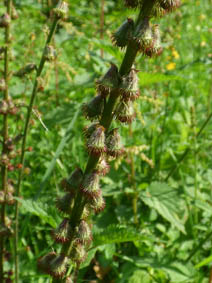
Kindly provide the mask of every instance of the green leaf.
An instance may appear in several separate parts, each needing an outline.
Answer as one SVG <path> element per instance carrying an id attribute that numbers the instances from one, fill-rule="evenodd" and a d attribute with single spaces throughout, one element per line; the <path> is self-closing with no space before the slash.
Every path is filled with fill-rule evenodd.
<path id="1" fill-rule="evenodd" d="M 153 182 L 150 186 L 145 192 L 141 192 L 141 197 L 145 204 L 152 208 L 154 208 L 157 212 L 174 226 L 178 229 L 186 235 L 185 228 L 182 221 L 180 220 L 180 216 L 182 209 L 185 209 L 185 207 L 183 199 L 181 199 L 179 194 L 177 190 L 170 187 L 165 183 Z"/>
<path id="2" fill-rule="evenodd" d="M 107 244 L 113 243 L 130 242 L 140 240 L 142 236 L 141 233 L 134 228 L 132 227 L 120 225 L 114 225 L 111 225 L 105 229 L 101 232 L 99 232 L 93 235 L 93 246 L 95 247 Z"/>
<path id="3" fill-rule="evenodd" d="M 140 86 L 163 82 L 170 81 L 182 80 L 183 78 L 178 76 L 172 75 L 166 75 L 159 73 L 153 73 L 139 72 L 138 77 L 139 75 L 140 80 L 139 82 Z"/>
<path id="4" fill-rule="evenodd" d="M 26 200 L 16 197 L 14 197 L 17 201 L 21 203 L 20 210 L 24 213 L 30 213 L 34 215 L 39 217 L 43 222 L 48 224 L 52 226 L 54 228 L 56 228 L 57 224 L 57 223 L 55 220 L 55 219 L 52 214 L 47 211 L 47 207 L 41 202 L 40 201 L 36 201 L 30 200 L 31 199 Z"/>

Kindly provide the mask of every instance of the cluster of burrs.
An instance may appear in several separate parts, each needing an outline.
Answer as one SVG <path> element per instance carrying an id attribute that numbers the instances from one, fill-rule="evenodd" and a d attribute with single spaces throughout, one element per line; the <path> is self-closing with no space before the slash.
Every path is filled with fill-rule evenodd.
<path id="1" fill-rule="evenodd" d="M 40 268 L 62 282 L 72 282 L 71 276 L 67 274 L 70 264 L 74 267 L 79 267 L 80 263 L 84 261 L 86 257 L 86 251 L 92 241 L 91 227 L 88 221 L 88 218 L 92 212 L 97 213 L 101 212 L 105 208 L 105 203 L 100 186 L 100 178 L 109 172 L 109 161 L 118 157 L 124 153 L 124 148 L 117 127 L 111 128 L 111 122 L 114 121 L 127 124 L 131 123 L 135 118 L 134 101 L 139 98 L 140 93 L 138 81 L 138 71 L 133 66 L 126 75 L 121 75 L 116 65 L 112 63 L 109 69 L 101 78 L 96 81 L 96 96 L 82 106 L 83 114 L 92 123 L 84 129 L 84 135 L 86 147 L 90 159 L 84 172 L 79 168 L 75 169 L 72 173 L 69 178 L 63 180 L 61 184 L 66 193 L 60 198 L 58 198 L 56 205 L 58 209 L 65 217 L 57 228 L 52 232 L 55 241 L 62 244 L 63 246 L 59 254 L 52 252 L 40 258 L 38 264 Z M 150 18 L 154 16 L 154 11 L 158 9 L 162 9 L 166 11 L 171 11 L 179 5 L 178 1 L 164 0 L 159 1 L 155 1 L 155 6 L 147 16 L 143 18 L 140 25 L 135 25 L 133 19 L 127 19 L 113 35 L 112 39 L 115 45 L 122 48 L 129 46 L 132 43 L 138 51 L 140 51 L 149 56 L 159 55 L 162 51 L 159 32 L 158 25 L 151 26 L 150 22 Z M 126 7 L 142 9 L 143 1 L 132 0 L 125 0 Z M 111 119 L 110 123 L 104 122 L 108 119 L 107 111 L 112 97 L 115 102 L 112 107 Z M 77 215 L 77 221 L 73 218 Z"/>

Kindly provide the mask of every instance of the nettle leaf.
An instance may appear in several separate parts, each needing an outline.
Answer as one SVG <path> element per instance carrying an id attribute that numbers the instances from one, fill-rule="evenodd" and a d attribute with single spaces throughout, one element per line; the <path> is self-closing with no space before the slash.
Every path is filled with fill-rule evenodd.
<path id="1" fill-rule="evenodd" d="M 103 245 L 112 243 L 131 242 L 141 240 L 142 235 L 141 234 L 139 231 L 132 227 L 120 225 L 114 225 L 111 225 L 105 229 L 101 232 L 99 232 L 93 235 L 93 246 L 95 247 Z"/>
<path id="2" fill-rule="evenodd" d="M 158 213 L 183 233 L 186 234 L 184 224 L 180 217 L 182 210 L 186 208 L 184 201 L 180 196 L 180 195 L 177 190 L 170 187 L 165 183 L 154 182 L 143 192 L 141 193 L 141 197 L 144 203 L 150 207 L 155 209 Z"/>
<path id="3" fill-rule="evenodd" d="M 139 83 L 140 86 L 163 82 L 170 81 L 182 80 L 184 78 L 174 75 L 167 75 L 159 73 L 153 73 L 139 72 L 138 75 L 140 80 Z"/>
<path id="4" fill-rule="evenodd" d="M 54 228 L 56 228 L 57 224 L 56 220 L 51 213 L 48 212 L 47 206 L 45 206 L 45 204 L 39 201 L 37 201 L 29 200 L 31 199 L 25 200 L 17 197 L 13 197 L 21 204 L 20 209 L 23 212 L 21 213 L 26 213 L 26 212 L 39 217 L 43 222 L 48 224 Z"/>

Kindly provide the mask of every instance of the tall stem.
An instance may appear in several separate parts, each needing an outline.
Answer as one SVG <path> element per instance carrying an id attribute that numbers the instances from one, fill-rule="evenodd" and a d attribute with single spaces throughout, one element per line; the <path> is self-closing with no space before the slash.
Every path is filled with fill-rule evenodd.
<path id="1" fill-rule="evenodd" d="M 45 51 L 47 46 L 51 41 L 56 28 L 58 22 L 58 18 L 55 17 L 52 24 L 49 34 L 47 38 L 41 59 L 39 65 L 36 75 L 34 83 L 30 101 L 27 112 L 27 115 L 24 128 L 23 140 L 22 141 L 21 151 L 20 164 L 22 164 L 22 167 L 19 172 L 18 181 L 16 189 L 16 197 L 19 197 L 20 193 L 20 189 L 23 176 L 24 163 L 25 157 L 25 153 L 27 137 L 29 127 L 29 123 L 31 116 L 34 103 L 37 94 L 38 86 L 38 79 L 40 76 L 43 70 L 45 63 Z M 19 209 L 19 205 L 18 201 L 16 201 L 15 208 L 15 282 L 18 283 L 19 279 L 18 264 L 18 230 L 19 222 L 18 224 Z"/>
<path id="2" fill-rule="evenodd" d="M 100 20 L 100 39 L 103 39 L 104 37 L 104 10 L 105 0 L 101 0 L 101 5 Z M 101 47 L 100 53 L 101 51 L 101 56 L 103 59 L 104 54 L 104 51 Z"/>
<path id="3" fill-rule="evenodd" d="M 5 29 L 5 41 L 4 62 L 4 78 L 6 87 L 4 92 L 4 96 L 3 97 L 5 101 L 8 101 L 9 97 L 9 59 L 10 37 L 10 24 L 8 24 L 8 25 Z M 3 266 L 4 262 L 4 235 L 0 235 L 0 282 L 4 282 L 4 270 Z M 6 140 L 7 142 L 8 136 L 8 116 L 7 112 L 4 116 L 3 121 L 3 140 L 2 155 L 7 153 Z M 3 189 L 5 196 L 7 192 L 7 166 L 3 164 L 1 167 L 2 183 L 2 191 Z M 4 226 L 5 224 L 5 211 L 6 207 L 4 202 L 1 207 L 1 225 Z M 12 2 L 13 1 L 9 0 L 6 3 L 6 7 L 7 13 L 10 17 L 11 13 L 11 8 Z"/>
<path id="4" fill-rule="evenodd" d="M 117 94 L 117 90 L 113 90 L 115 91 L 111 91 L 109 98 L 105 106 L 102 116 L 100 120 L 100 125 L 104 126 L 106 133 L 110 127 L 111 123 L 113 119 L 113 112 L 118 98 Z M 134 63 L 138 50 L 137 46 L 131 42 L 130 42 L 128 46 L 120 68 L 119 72 L 121 76 L 128 74 Z M 76 226 L 80 221 L 85 204 L 86 203 L 83 198 L 81 192 L 78 192 L 77 197 L 76 195 L 74 206 L 71 214 L 70 221 L 72 225 L 72 229 L 74 230 Z M 144 17 L 143 11 L 145 11 L 145 16 L 148 16 L 152 9 L 155 3 L 155 0 L 150 1 L 146 1 L 144 6 L 142 7 L 142 11 L 140 11 L 138 18 L 136 22 L 136 26 L 142 24 Z M 84 173 L 86 174 L 94 170 L 99 160 L 99 156 L 95 156 L 90 153 L 88 160 L 86 168 Z M 64 244 L 62 248 L 61 253 L 69 256 L 71 250 L 72 244 L 72 238 L 69 243 Z M 57 279 L 53 279 L 53 283 L 59 282 L 62 283 L 63 279 L 59 280 Z"/>

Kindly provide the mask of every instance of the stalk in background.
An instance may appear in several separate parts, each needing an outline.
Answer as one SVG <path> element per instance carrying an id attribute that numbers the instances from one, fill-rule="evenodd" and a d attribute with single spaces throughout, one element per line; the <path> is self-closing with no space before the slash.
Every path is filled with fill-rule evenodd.
<path id="1" fill-rule="evenodd" d="M 87 150 L 89 155 L 87 164 L 84 172 L 79 168 L 75 169 L 68 179 L 63 180 L 62 187 L 66 192 L 64 196 L 58 199 L 56 204 L 58 209 L 65 217 L 61 223 L 53 232 L 53 236 L 56 242 L 61 243 L 62 247 L 59 254 L 52 252 L 45 255 L 38 260 L 38 266 L 44 272 L 50 274 L 53 278 L 53 282 L 77 282 L 77 274 L 80 267 L 80 263 L 84 261 L 86 257 L 86 250 L 92 242 L 92 236 L 91 229 L 87 221 L 88 215 L 93 212 L 97 213 L 104 209 L 105 204 L 99 184 L 100 177 L 109 171 L 108 159 L 115 158 L 124 152 L 118 128 L 111 128 L 112 121 L 117 120 L 122 123 L 130 124 L 134 120 L 135 116 L 133 105 L 133 101 L 138 98 L 139 94 L 137 71 L 133 66 L 137 53 L 140 52 L 149 57 L 160 55 L 162 51 L 160 43 L 160 35 L 158 25 L 151 25 L 150 18 L 172 11 L 179 6 L 179 0 L 125 0 L 125 5 L 129 8 L 136 8 L 140 10 L 135 24 L 133 20 L 128 18 L 114 34 L 112 39 L 115 45 L 122 48 L 127 48 L 119 71 L 115 64 L 111 63 L 111 67 L 105 75 L 97 81 L 97 96 L 83 106 L 84 116 L 94 122 L 85 129 L 84 135 L 85 137 Z M 72 268 L 72 275 L 67 274 L 70 264 Z"/>
<path id="2" fill-rule="evenodd" d="M 44 68 L 45 63 L 48 61 L 54 61 L 56 57 L 56 52 L 51 44 L 50 44 L 52 39 L 59 21 L 66 19 L 68 11 L 68 4 L 64 1 L 59 1 L 58 5 L 53 10 L 54 17 L 43 51 L 42 55 L 36 74 L 35 78 L 32 92 L 31 97 L 27 111 L 27 114 L 25 123 L 22 143 L 21 150 L 20 164 L 22 165 L 19 172 L 18 181 L 16 189 L 16 197 L 19 197 L 22 180 L 23 176 L 24 164 L 26 148 L 27 137 L 29 128 L 29 124 L 35 99 L 37 95 L 38 91 L 41 86 L 39 85 L 40 79 L 41 74 Z M 19 225 L 18 221 L 19 215 L 19 206 L 18 201 L 16 201 L 15 218 L 15 282 L 18 283 L 19 281 L 18 255 L 18 235 Z"/>

